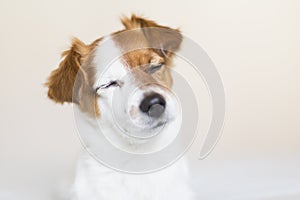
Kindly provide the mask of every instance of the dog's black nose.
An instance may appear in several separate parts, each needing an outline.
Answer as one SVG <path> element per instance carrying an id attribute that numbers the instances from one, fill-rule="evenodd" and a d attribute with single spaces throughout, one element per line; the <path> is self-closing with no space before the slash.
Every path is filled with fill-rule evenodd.
<path id="1" fill-rule="evenodd" d="M 142 112 L 147 113 L 150 117 L 154 117 L 156 118 L 160 117 L 163 113 L 165 109 L 166 103 L 165 99 L 160 94 L 156 93 L 152 93 L 144 98 L 141 103 L 139 107 Z"/>

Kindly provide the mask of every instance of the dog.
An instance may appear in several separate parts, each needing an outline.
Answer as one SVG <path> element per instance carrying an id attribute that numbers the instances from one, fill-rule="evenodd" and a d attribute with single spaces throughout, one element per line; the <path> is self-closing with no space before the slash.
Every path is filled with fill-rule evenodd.
<path id="1" fill-rule="evenodd" d="M 70 49 L 62 53 L 63 58 L 58 68 L 51 73 L 46 83 L 49 98 L 57 103 L 73 103 L 76 110 L 88 121 L 95 120 L 111 141 L 127 152 L 142 153 L 152 151 L 158 148 L 163 148 L 178 123 L 178 107 L 175 96 L 171 90 L 173 82 L 170 69 L 175 52 L 179 50 L 182 42 L 182 35 L 179 30 L 160 25 L 155 22 L 133 14 L 129 17 L 122 17 L 121 21 L 125 28 L 109 35 L 96 40 L 88 45 L 78 39 L 74 38 Z M 168 199 L 177 200 L 189 200 L 194 199 L 194 194 L 189 185 L 189 172 L 186 158 L 182 157 L 172 165 L 155 172 L 137 175 L 120 172 L 103 165 L 87 152 L 83 152 L 78 164 L 73 186 L 71 190 L 70 199 L 75 200 L 164 200 Z M 111 54 L 118 58 L 107 68 L 104 54 Z M 86 123 L 92 130 L 95 124 Z M 119 123 L 117 129 L 115 123 Z"/>

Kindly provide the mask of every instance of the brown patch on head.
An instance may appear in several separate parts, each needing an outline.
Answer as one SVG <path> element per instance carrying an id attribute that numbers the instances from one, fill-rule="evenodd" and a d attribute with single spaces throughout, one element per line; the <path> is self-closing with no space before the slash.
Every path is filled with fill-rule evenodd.
<path id="1" fill-rule="evenodd" d="M 157 52 L 160 56 L 165 57 L 170 57 L 174 52 L 178 50 L 182 41 L 182 36 L 179 29 L 173 29 L 169 27 L 160 25 L 153 21 L 137 16 L 133 14 L 130 18 L 125 17 L 121 19 L 122 22 L 126 29 L 127 30 L 136 30 L 130 32 L 140 32 L 139 41 L 142 33 L 147 45 L 141 46 L 139 47 L 142 48 L 148 47 Z M 137 40 L 136 34 L 129 38 L 127 38 L 133 42 Z"/>
<path id="2" fill-rule="evenodd" d="M 148 65 L 152 63 L 154 64 L 157 63 L 164 63 L 165 61 L 166 60 L 162 57 L 161 57 L 151 49 L 138 49 L 140 50 L 135 50 L 127 53 L 123 55 L 122 59 L 123 63 L 129 67 L 130 68 L 134 68 L 136 67 Z"/>
<path id="3" fill-rule="evenodd" d="M 101 39 L 96 40 L 92 44 L 88 45 L 85 44 L 75 37 L 72 41 L 72 45 L 70 49 L 61 53 L 64 58 L 59 65 L 58 69 L 54 70 L 50 75 L 45 85 L 49 88 L 48 93 L 48 97 L 54 101 L 58 103 L 74 103 L 79 104 L 81 109 L 84 111 L 99 114 L 99 110 L 95 100 L 95 96 L 91 86 L 94 80 L 94 68 L 92 67 L 91 56 L 92 52 L 98 44 Z M 81 67 L 83 63 L 86 63 L 84 68 Z M 84 98 L 82 98 L 82 93 L 84 93 Z M 91 101 L 88 103 L 83 101 Z"/>
<path id="4" fill-rule="evenodd" d="M 178 29 L 173 29 L 169 27 L 160 25 L 153 21 L 133 15 L 129 18 L 125 17 L 121 19 L 122 22 L 125 27 L 125 30 L 119 31 L 113 34 L 112 35 L 114 40 L 116 44 L 121 50 L 123 54 L 122 59 L 123 63 L 130 68 L 142 67 L 146 65 L 156 64 L 163 63 L 166 67 L 161 68 L 157 73 L 153 74 L 151 78 L 156 81 L 170 88 L 172 84 L 172 79 L 169 68 L 174 54 L 174 52 L 178 50 L 182 41 L 182 35 Z M 140 74 L 137 78 L 142 82 L 144 82 L 144 79 L 149 79 L 150 77 L 146 78 L 147 74 L 141 75 L 141 73 L 135 73 Z"/>

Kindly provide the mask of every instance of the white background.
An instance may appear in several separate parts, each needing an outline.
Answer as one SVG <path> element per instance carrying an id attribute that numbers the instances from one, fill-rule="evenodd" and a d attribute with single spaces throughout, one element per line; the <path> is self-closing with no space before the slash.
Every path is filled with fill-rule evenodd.
<path id="1" fill-rule="evenodd" d="M 128 15 L 132 12 L 139 14 L 171 27 L 180 27 L 183 32 L 202 46 L 214 62 L 223 80 L 227 101 L 227 115 L 223 135 L 213 153 L 206 160 L 197 161 L 197 155 L 200 149 L 199 145 L 194 145 L 189 154 L 194 172 L 193 177 L 195 187 L 201 199 L 210 200 L 276 199 L 300 199 L 300 79 L 300 1 L 268 0 L 256 1 L 238 0 L 217 1 L 131 0 L 89 0 L 85 1 L 71 0 L 54 0 L 50 1 L 36 0 L 19 1 L 13 0 L 0 0 L 0 91 L 1 95 L 0 112 L 0 199 L 52 199 L 52 189 L 63 188 L 72 177 L 76 160 L 81 149 L 73 119 L 72 106 L 68 105 L 60 106 L 49 101 L 46 96 L 46 89 L 43 85 L 51 71 L 58 66 L 61 52 L 69 47 L 71 36 L 77 36 L 85 42 L 89 42 L 122 28 L 118 18 L 123 14 Z"/>

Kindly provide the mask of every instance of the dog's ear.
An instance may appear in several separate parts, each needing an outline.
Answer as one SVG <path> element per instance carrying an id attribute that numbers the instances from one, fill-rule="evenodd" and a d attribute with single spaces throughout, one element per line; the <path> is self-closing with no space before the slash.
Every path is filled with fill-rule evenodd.
<path id="1" fill-rule="evenodd" d="M 73 93 L 73 89 L 78 72 L 80 71 L 79 78 L 83 77 L 83 70 L 80 69 L 82 62 L 86 59 L 92 48 L 92 45 L 87 45 L 82 42 L 79 39 L 75 38 L 72 41 L 72 45 L 70 49 L 62 53 L 63 59 L 59 65 L 58 69 L 54 70 L 50 75 L 46 84 L 48 88 L 48 97 L 58 103 L 62 103 L 66 102 L 69 103 L 73 102 L 74 103 L 78 103 L 79 99 Z M 79 88 L 76 89 L 79 90 Z"/>
<path id="2" fill-rule="evenodd" d="M 162 56 L 167 57 L 171 56 L 172 54 L 178 50 L 182 41 L 182 36 L 179 30 L 170 28 L 170 27 L 159 25 L 155 22 L 151 20 L 143 19 L 145 18 L 137 17 L 136 15 L 132 15 L 130 19 L 125 17 L 121 19 L 122 22 L 126 29 L 131 30 L 129 29 L 134 29 L 141 28 L 145 36 L 148 41 L 150 47 L 151 47 L 158 53 Z"/>

